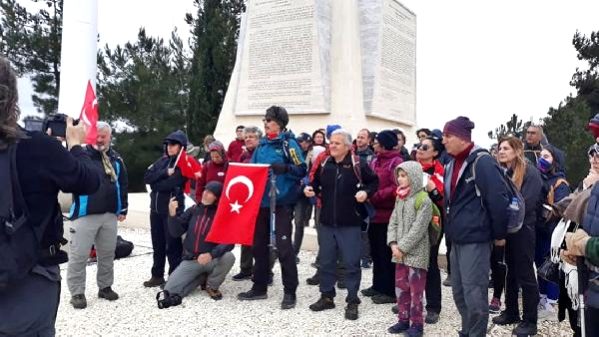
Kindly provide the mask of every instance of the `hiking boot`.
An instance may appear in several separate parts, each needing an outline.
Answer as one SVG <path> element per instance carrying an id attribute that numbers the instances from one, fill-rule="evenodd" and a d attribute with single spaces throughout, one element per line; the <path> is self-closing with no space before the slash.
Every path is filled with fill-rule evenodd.
<path id="1" fill-rule="evenodd" d="M 393 313 L 397 315 L 399 312 L 398 306 L 397 305 L 393 305 L 391 309 Z"/>
<path id="2" fill-rule="evenodd" d="M 449 273 L 448 275 L 444 281 L 442 282 L 443 286 L 450 287 L 451 287 L 451 279 Z"/>
<path id="3" fill-rule="evenodd" d="M 356 303 L 348 303 L 345 309 L 345 318 L 349 320 L 357 320 L 359 315 L 358 314 L 358 304 Z"/>
<path id="4" fill-rule="evenodd" d="M 361 294 L 367 297 L 372 297 L 376 295 L 379 295 L 380 293 L 372 288 L 373 287 L 368 287 L 370 288 L 363 289 L 361 290 Z"/>
<path id="5" fill-rule="evenodd" d="M 100 289 L 98 293 L 98 297 L 106 299 L 110 301 L 114 301 L 118 299 L 119 298 L 118 294 L 111 289 L 111 287 L 105 287 L 107 288 Z"/>
<path id="6" fill-rule="evenodd" d="M 513 329 L 512 334 L 518 336 L 532 336 L 537 334 L 537 325 L 533 323 L 522 321 L 524 322 L 521 322 Z"/>
<path id="7" fill-rule="evenodd" d="M 70 302 L 75 309 L 85 309 L 87 306 L 87 302 L 84 294 L 78 294 L 72 296 Z"/>
<path id="8" fill-rule="evenodd" d="M 248 291 L 243 293 L 239 293 L 237 296 L 238 299 L 242 301 L 247 301 L 258 300 L 267 299 L 267 294 L 266 292 L 260 293 L 254 290 L 255 289 L 251 289 Z"/>
<path id="9" fill-rule="evenodd" d="M 370 269 L 371 267 L 371 261 L 368 259 L 362 259 L 361 262 L 361 268 L 366 269 Z"/>
<path id="10" fill-rule="evenodd" d="M 427 311 L 425 318 L 425 323 L 428 324 L 436 324 L 439 320 L 439 313 L 432 311 Z"/>
<path id="11" fill-rule="evenodd" d="M 152 276 L 150 280 L 146 281 L 143 283 L 144 287 L 149 287 L 147 288 L 156 287 L 165 284 L 165 281 L 163 277 L 158 277 Z"/>
<path id="12" fill-rule="evenodd" d="M 235 281 L 239 281 L 248 280 L 252 278 L 252 274 L 250 272 L 250 274 L 242 272 L 240 272 L 232 277 L 232 280 Z"/>
<path id="13" fill-rule="evenodd" d="M 422 337 L 423 335 L 423 326 L 421 325 L 412 325 L 405 333 L 404 335 L 407 337 Z"/>
<path id="14" fill-rule="evenodd" d="M 217 300 L 221 300 L 223 297 L 222 293 L 217 289 L 215 289 L 208 287 L 207 286 L 206 291 L 210 298 L 216 301 Z"/>
<path id="15" fill-rule="evenodd" d="M 284 294 L 283 301 L 282 299 L 281 305 L 281 309 L 284 310 L 294 308 L 296 305 L 296 295 L 294 294 Z"/>
<path id="16" fill-rule="evenodd" d="M 171 294 L 167 291 L 162 291 L 157 293 L 156 297 L 157 305 L 159 309 L 165 309 L 171 307 L 180 305 L 182 302 L 182 298 L 180 295 L 176 294 Z"/>
<path id="17" fill-rule="evenodd" d="M 390 304 L 398 302 L 396 301 L 398 300 L 394 297 L 389 296 L 384 294 L 380 294 L 372 296 L 372 299 L 373 303 L 378 304 Z"/>
<path id="18" fill-rule="evenodd" d="M 387 331 L 392 334 L 398 334 L 406 331 L 410 328 L 409 323 L 408 321 L 401 321 L 397 323 L 390 327 L 389 327 Z"/>
<path id="19" fill-rule="evenodd" d="M 520 321 L 519 317 L 507 314 L 507 312 L 503 311 L 499 316 L 493 317 L 492 321 L 494 324 L 501 325 L 507 325 L 514 324 L 520 322 Z"/>
<path id="20" fill-rule="evenodd" d="M 333 299 L 329 297 L 323 296 L 321 296 L 319 300 L 313 304 L 309 306 L 309 309 L 313 311 L 317 312 L 330 309 L 334 309 L 335 305 Z"/>
<path id="21" fill-rule="evenodd" d="M 501 306 L 501 302 L 499 298 L 493 297 L 489 305 L 489 313 L 493 314 L 497 314 L 500 313 Z"/>
<path id="22" fill-rule="evenodd" d="M 307 279 L 306 280 L 307 284 L 310 285 L 319 285 L 320 281 L 320 278 L 318 270 L 317 270 L 315 274 L 311 277 Z"/>

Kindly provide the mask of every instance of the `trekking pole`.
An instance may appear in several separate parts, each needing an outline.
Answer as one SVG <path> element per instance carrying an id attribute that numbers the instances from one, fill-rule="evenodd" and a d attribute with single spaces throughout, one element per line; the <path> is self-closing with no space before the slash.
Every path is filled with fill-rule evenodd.
<path id="1" fill-rule="evenodd" d="M 584 337 L 586 336 L 585 321 L 585 304 L 584 295 L 585 283 L 584 277 L 585 273 L 583 272 L 585 267 L 584 260 L 582 257 L 578 257 L 576 261 L 577 266 L 578 280 L 579 305 L 579 315 L 578 315 L 581 331 L 581 336 Z"/>
<path id="2" fill-rule="evenodd" d="M 270 201 L 270 246 L 272 253 L 276 253 L 277 248 L 276 245 L 276 233 L 275 229 L 276 217 L 276 193 L 277 195 L 276 186 L 276 176 L 271 169 L 270 184 L 271 184 L 269 193 Z"/>

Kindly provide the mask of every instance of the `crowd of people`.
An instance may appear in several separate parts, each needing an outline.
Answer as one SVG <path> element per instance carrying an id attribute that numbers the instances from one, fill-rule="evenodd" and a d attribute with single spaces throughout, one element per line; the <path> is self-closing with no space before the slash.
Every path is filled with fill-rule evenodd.
<path id="1" fill-rule="evenodd" d="M 402 130 L 360 130 L 354 135 L 339 125 L 330 125 L 310 133 L 294 134 L 288 130 L 289 116 L 284 107 L 274 106 L 267 109 L 261 126 L 237 126 L 235 139 L 228 147 L 207 135 L 198 157 L 203 169 L 189 179 L 174 162 L 190 145 L 183 131 L 175 131 L 164 139 L 164 153 L 148 169 L 143 179 L 151 188 L 150 219 L 154 263 L 144 287 L 162 287 L 156 296 L 159 309 L 177 306 L 198 287 L 216 301 L 226 296 L 219 289 L 235 265 L 234 246 L 207 241 L 230 162 L 268 164 L 276 189 L 265 188 L 256 222 L 253 245 L 242 246 L 239 272 L 229 278 L 234 281 L 251 280 L 252 287 L 236 296 L 241 301 L 265 300 L 273 280 L 273 265 L 279 260 L 284 291 L 280 309 L 294 309 L 299 282 L 297 267 L 305 227 L 314 222 L 318 240 L 315 275 L 306 280 L 308 285 L 318 285 L 320 294 L 309 309 L 318 312 L 334 308 L 337 289 L 346 289 L 345 319 L 358 320 L 361 298 L 369 297 L 374 304 L 387 305 L 397 316 L 387 332 L 422 337 L 425 325 L 439 322 L 443 284 L 450 288 L 461 319 L 460 336 L 486 336 L 490 312 L 496 325 L 515 324 L 514 335 L 535 335 L 539 320 L 564 320 L 566 311 L 574 336 L 581 336 L 586 322 L 587 337 L 599 332 L 599 184 L 599 114 L 589 122 L 589 128 L 598 142 L 588 147 L 589 175 L 575 188 L 566 180 L 565 154 L 548 142 L 540 125 L 529 126 L 524 139 L 506 134 L 492 150 L 476 146 L 471 137 L 475 124 L 466 116 L 447 121 L 442 130 L 418 129 L 418 142 L 408 151 Z M 0 162 L 16 148 L 18 180 L 8 178 L 24 198 L 9 214 L 26 216 L 25 225 L 42 229 L 39 257 L 16 284 L 1 278 L 0 335 L 20 335 L 33 332 L 52 336 L 59 298 L 62 233 L 62 220 L 56 199 L 58 190 L 74 193 L 67 281 L 73 307 L 85 309 L 85 263 L 93 244 L 98 254 L 98 297 L 113 301 L 119 297 L 112 287 L 117 222 L 127 218 L 127 173 L 124 160 L 111 148 L 111 125 L 98 123 L 97 143 L 83 147 L 84 128 L 68 122 L 65 149 L 55 139 L 39 133 L 22 131 L 17 125 L 18 116 L 16 78 L 7 61 L 0 58 Z M 447 253 L 447 278 L 443 281 L 438 263 L 439 247 L 444 240 Z M 186 186 L 191 179 L 195 206 L 184 209 Z M 372 270 L 372 284 L 361 283 L 362 270 Z M 276 215 L 274 238 L 270 238 L 271 211 Z M 0 235 L 2 252 L 10 252 L 5 236 Z M 573 289 L 573 269 L 581 283 Z M 584 323 L 577 318 L 585 301 Z M 12 218 L 2 219 L 4 226 L 13 226 Z M 271 239 L 276 242 L 276 252 L 270 249 Z M 21 242 L 33 238 L 22 233 Z M 519 309 L 519 293 L 524 307 Z M 489 301 L 489 287 L 494 291 Z"/>

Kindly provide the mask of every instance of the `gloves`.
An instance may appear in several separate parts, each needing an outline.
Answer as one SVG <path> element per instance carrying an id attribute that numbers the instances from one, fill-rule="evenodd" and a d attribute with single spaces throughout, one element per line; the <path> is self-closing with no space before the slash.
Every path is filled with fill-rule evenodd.
<path id="1" fill-rule="evenodd" d="M 273 171 L 276 175 L 280 175 L 284 174 L 288 172 L 288 165 L 283 163 L 275 163 L 270 165 Z"/>
<path id="2" fill-rule="evenodd" d="M 572 309 L 577 310 L 579 303 L 578 278 L 578 274 L 577 267 L 573 266 L 568 263 L 563 263 L 561 267 L 565 274 L 565 287 L 567 291 L 568 296 L 572 303 Z"/>

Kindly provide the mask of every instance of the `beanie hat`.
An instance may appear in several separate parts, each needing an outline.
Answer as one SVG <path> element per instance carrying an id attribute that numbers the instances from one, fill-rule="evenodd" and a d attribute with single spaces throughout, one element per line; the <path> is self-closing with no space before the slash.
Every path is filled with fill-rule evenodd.
<path id="1" fill-rule="evenodd" d="M 280 129 L 285 129 L 289 121 L 289 117 L 287 112 L 285 108 L 279 106 L 275 106 L 273 105 L 266 110 L 265 119 L 270 119 L 276 122 L 282 128 Z"/>
<path id="2" fill-rule="evenodd" d="M 597 114 L 589 121 L 588 126 L 589 129 L 595 138 L 598 138 L 599 136 L 599 114 Z"/>
<path id="3" fill-rule="evenodd" d="M 327 125 L 326 130 L 326 138 L 329 139 L 334 131 L 338 129 L 341 129 L 341 126 L 336 124 L 332 124 L 334 125 Z"/>
<path id="4" fill-rule="evenodd" d="M 301 133 L 296 139 L 298 143 L 305 142 L 310 142 L 312 141 L 312 137 L 308 134 L 304 132 L 305 133 Z"/>
<path id="5" fill-rule="evenodd" d="M 395 148 L 398 144 L 398 141 L 397 136 L 393 131 L 389 130 L 386 130 L 379 132 L 376 137 L 376 139 L 383 148 L 387 150 L 391 150 Z"/>
<path id="6" fill-rule="evenodd" d="M 207 190 L 214 194 L 217 198 L 220 198 L 221 192 L 222 194 L 223 185 L 221 182 L 217 181 L 211 181 L 207 183 L 205 187 L 205 190 Z"/>
<path id="7" fill-rule="evenodd" d="M 446 123 L 444 128 L 443 133 L 453 135 L 458 137 L 466 141 L 471 142 L 471 137 L 472 129 L 474 129 L 475 125 L 471 120 L 467 117 L 460 116 L 455 119 L 450 121 Z"/>

